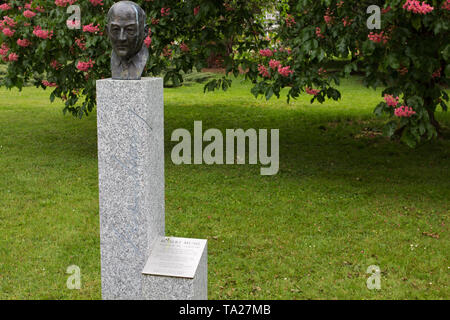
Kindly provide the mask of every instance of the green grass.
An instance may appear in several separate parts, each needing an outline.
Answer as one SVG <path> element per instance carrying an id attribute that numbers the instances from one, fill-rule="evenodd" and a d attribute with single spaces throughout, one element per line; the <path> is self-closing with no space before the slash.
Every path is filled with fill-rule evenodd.
<path id="1" fill-rule="evenodd" d="M 169 236 L 208 238 L 209 268 L 209 299 L 448 299 L 450 295 L 449 190 L 450 140 L 439 140 L 422 145 L 415 150 L 377 135 L 385 119 L 376 119 L 371 111 L 380 100 L 380 93 L 362 87 L 356 77 L 341 84 L 343 100 L 310 105 L 308 95 L 287 106 L 285 100 L 257 100 L 249 93 L 250 85 L 234 81 L 231 91 L 203 94 L 203 84 L 165 90 L 166 230 Z M 10 91 L 0 88 L 0 299 L 101 299 L 100 280 L 99 232 L 95 113 L 81 120 L 62 115 L 60 103 L 49 104 L 47 92 L 31 88 Z M 174 143 L 170 142 L 170 133 L 177 128 L 186 128 L 192 132 L 194 120 L 203 120 L 203 130 L 210 128 L 280 128 L 280 172 L 275 176 L 260 176 L 260 165 L 174 165 L 169 158 Z M 82 290 L 68 290 L 66 268 L 73 263 L 81 268 Z M 376 264 L 382 269 L 381 290 L 368 290 L 366 268 Z M 441 112 L 436 116 L 447 127 L 450 123 L 450 115 Z M 439 235 L 438 239 L 422 233 Z"/>

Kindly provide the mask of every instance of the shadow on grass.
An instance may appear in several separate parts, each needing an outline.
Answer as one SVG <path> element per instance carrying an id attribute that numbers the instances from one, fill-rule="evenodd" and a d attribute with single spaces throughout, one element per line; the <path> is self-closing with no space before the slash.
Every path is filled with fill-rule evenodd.
<path id="1" fill-rule="evenodd" d="M 446 178 L 438 168 L 447 169 L 450 162 L 449 140 L 437 140 L 424 143 L 415 149 L 411 149 L 397 141 L 390 141 L 381 135 L 383 121 L 370 114 L 364 114 L 356 117 L 343 114 L 315 114 L 311 117 L 308 113 L 300 110 L 264 109 L 257 107 L 242 107 L 218 105 L 207 107 L 203 105 L 194 105 L 189 107 L 189 112 L 180 111 L 175 105 L 169 104 L 166 108 L 166 130 L 165 134 L 166 160 L 170 157 L 170 151 L 177 142 L 170 142 L 170 133 L 177 128 L 187 128 L 193 135 L 193 124 L 195 120 L 202 120 L 203 130 L 211 128 L 218 128 L 224 133 L 225 129 L 238 128 L 246 129 L 275 128 L 280 129 L 280 174 L 311 175 L 323 175 L 331 179 L 333 174 L 337 175 L 358 174 L 379 176 L 389 178 L 393 174 L 390 170 L 398 170 L 401 174 L 405 174 L 405 182 L 410 180 L 407 176 L 417 175 L 421 180 L 424 174 L 429 178 L 440 180 L 445 183 Z M 373 132 L 373 135 L 365 135 L 360 132 Z"/>
<path id="2" fill-rule="evenodd" d="M 247 129 L 275 128 L 280 130 L 280 170 L 278 175 L 297 177 L 322 177 L 329 180 L 345 178 L 385 183 L 395 176 L 396 183 L 410 184 L 415 181 L 429 180 L 448 185 L 448 178 L 444 173 L 450 164 L 449 140 L 438 140 L 425 143 L 415 149 L 411 149 L 401 143 L 388 140 L 380 135 L 384 120 L 376 119 L 372 114 L 346 115 L 344 110 L 332 113 L 317 112 L 311 106 L 311 112 L 297 109 L 263 108 L 256 105 L 237 106 L 218 103 L 211 106 L 204 104 L 194 104 L 183 108 L 168 101 L 165 108 L 165 144 L 166 164 L 172 165 L 170 157 L 171 150 L 176 143 L 170 141 L 171 132 L 178 128 L 186 128 L 193 134 L 193 125 L 195 120 L 202 120 L 203 130 L 218 128 L 224 133 L 226 129 L 238 128 Z M 81 120 L 57 114 L 50 117 L 38 117 L 31 122 L 27 119 L 27 131 L 16 132 L 11 144 L 30 143 L 30 151 L 47 150 L 49 158 L 60 159 L 97 159 L 95 111 L 89 118 Z M 23 127 L 19 118 L 14 120 L 18 128 Z M 365 135 L 360 132 L 374 132 L 374 135 Z M 219 166 L 204 166 L 213 170 Z M 227 166 L 223 170 L 241 166 Z"/>

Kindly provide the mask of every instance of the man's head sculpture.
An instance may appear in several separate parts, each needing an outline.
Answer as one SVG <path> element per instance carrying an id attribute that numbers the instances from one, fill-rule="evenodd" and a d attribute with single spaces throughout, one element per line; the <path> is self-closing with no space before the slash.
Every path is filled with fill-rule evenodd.
<path id="1" fill-rule="evenodd" d="M 144 44 L 144 40 L 148 33 L 148 27 L 146 24 L 146 15 L 142 8 L 134 2 L 128 1 L 119 1 L 112 6 L 108 12 L 107 19 L 107 33 L 112 45 L 113 50 L 111 58 L 111 64 L 112 78 L 122 80 L 139 80 L 148 59 L 148 49 Z"/>

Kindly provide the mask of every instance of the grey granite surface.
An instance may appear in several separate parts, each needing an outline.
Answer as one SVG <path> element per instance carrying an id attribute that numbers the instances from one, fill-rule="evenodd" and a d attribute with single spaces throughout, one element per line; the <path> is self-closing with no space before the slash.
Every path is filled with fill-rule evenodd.
<path id="1" fill-rule="evenodd" d="M 144 274 L 142 274 L 143 285 L 142 286 L 142 295 L 143 299 L 152 300 L 207 300 L 207 294 L 208 290 L 207 285 L 207 275 L 208 271 L 207 264 L 207 244 L 203 251 L 200 261 L 193 279 L 164 276 L 159 276 Z"/>
<path id="2" fill-rule="evenodd" d="M 164 178 L 163 81 L 159 78 L 143 78 L 139 80 L 118 80 L 106 79 L 97 81 L 98 158 L 101 255 L 102 299 L 142 299 L 142 270 L 149 255 L 149 251 L 154 240 L 165 234 L 164 221 Z"/>

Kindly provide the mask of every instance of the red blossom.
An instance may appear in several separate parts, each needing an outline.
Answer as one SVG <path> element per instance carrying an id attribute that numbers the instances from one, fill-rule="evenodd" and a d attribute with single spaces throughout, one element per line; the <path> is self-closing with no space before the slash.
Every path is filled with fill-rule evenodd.
<path id="1" fill-rule="evenodd" d="M 90 59 L 86 62 L 79 61 L 76 67 L 77 67 L 78 70 L 86 72 L 87 71 L 91 68 L 92 68 L 95 62 Z"/>
<path id="2" fill-rule="evenodd" d="M 25 39 L 21 40 L 23 39 L 18 39 L 17 42 L 18 45 L 22 47 L 27 47 L 32 44 L 31 43 L 29 40 Z"/>

